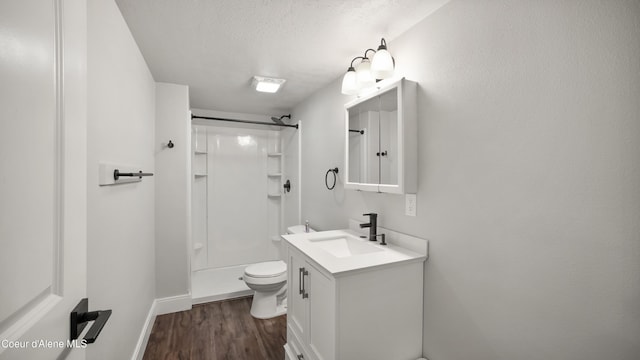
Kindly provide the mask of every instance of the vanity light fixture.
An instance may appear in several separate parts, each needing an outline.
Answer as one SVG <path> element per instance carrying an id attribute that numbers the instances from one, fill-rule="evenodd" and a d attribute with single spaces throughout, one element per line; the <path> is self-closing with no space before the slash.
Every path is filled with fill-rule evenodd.
<path id="1" fill-rule="evenodd" d="M 274 93 L 278 91 L 279 89 L 286 81 L 285 79 L 272 78 L 268 77 L 260 76 L 254 76 L 252 81 L 253 85 L 257 91 L 261 92 Z"/>
<path id="2" fill-rule="evenodd" d="M 385 39 L 383 37 L 377 51 L 373 49 L 367 49 L 363 56 L 356 57 L 352 60 L 349 68 L 343 78 L 342 85 L 342 93 L 346 95 L 354 95 L 359 93 L 360 91 L 374 86 L 377 80 L 381 80 L 389 78 L 393 75 L 395 64 L 391 55 L 388 51 Z M 373 58 L 369 59 L 367 55 L 370 51 L 374 52 Z M 360 59 L 360 63 L 354 68 L 354 62 Z"/>

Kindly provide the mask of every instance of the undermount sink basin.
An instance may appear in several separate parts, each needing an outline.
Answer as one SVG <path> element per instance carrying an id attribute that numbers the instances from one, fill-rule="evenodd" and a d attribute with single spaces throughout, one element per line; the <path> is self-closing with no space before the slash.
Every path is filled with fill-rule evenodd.
<path id="1" fill-rule="evenodd" d="M 335 236 L 324 238 L 317 238 L 308 240 L 315 246 L 323 250 L 336 257 L 341 258 L 370 253 L 383 251 L 383 250 L 371 244 L 364 240 L 348 235 L 342 236 Z"/>

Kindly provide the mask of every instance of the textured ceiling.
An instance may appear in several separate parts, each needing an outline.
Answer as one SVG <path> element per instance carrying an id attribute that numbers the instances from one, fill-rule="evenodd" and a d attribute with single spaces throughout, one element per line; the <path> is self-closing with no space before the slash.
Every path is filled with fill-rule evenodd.
<path id="1" fill-rule="evenodd" d="M 287 113 L 297 104 L 344 73 L 353 57 L 361 55 L 366 48 L 377 48 L 381 37 L 390 40 L 402 33 L 444 4 L 447 0 L 173 0 L 116 0 L 131 31 L 156 81 L 189 85 L 191 107 L 232 112 L 277 115 Z M 287 79 L 287 81 L 277 94 L 257 93 L 250 85 L 254 74 Z"/>

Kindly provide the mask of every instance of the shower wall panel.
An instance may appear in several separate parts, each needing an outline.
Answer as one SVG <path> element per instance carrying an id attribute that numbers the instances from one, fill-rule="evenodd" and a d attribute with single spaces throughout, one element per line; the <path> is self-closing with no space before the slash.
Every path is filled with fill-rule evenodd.
<path id="1" fill-rule="evenodd" d="M 207 192 L 208 213 L 207 220 L 208 239 L 207 243 L 208 267 L 223 267 L 277 259 L 278 255 L 277 248 L 270 239 L 271 222 L 279 222 L 279 216 L 269 202 L 268 163 L 268 154 L 270 150 L 270 139 L 277 137 L 277 133 L 270 131 L 246 129 L 210 128 L 208 134 L 208 160 Z"/>

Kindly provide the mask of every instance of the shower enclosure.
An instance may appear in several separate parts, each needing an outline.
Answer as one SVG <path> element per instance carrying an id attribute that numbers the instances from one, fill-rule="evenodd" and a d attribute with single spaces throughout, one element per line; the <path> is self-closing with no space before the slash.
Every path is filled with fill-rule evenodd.
<path id="1" fill-rule="evenodd" d="M 247 264 L 279 259 L 280 236 L 284 230 L 283 215 L 284 192 L 283 183 L 284 157 L 282 151 L 281 130 L 263 129 L 209 125 L 192 125 L 193 172 L 192 197 L 192 296 L 194 304 L 247 295 L 252 293 L 241 278 Z"/>

